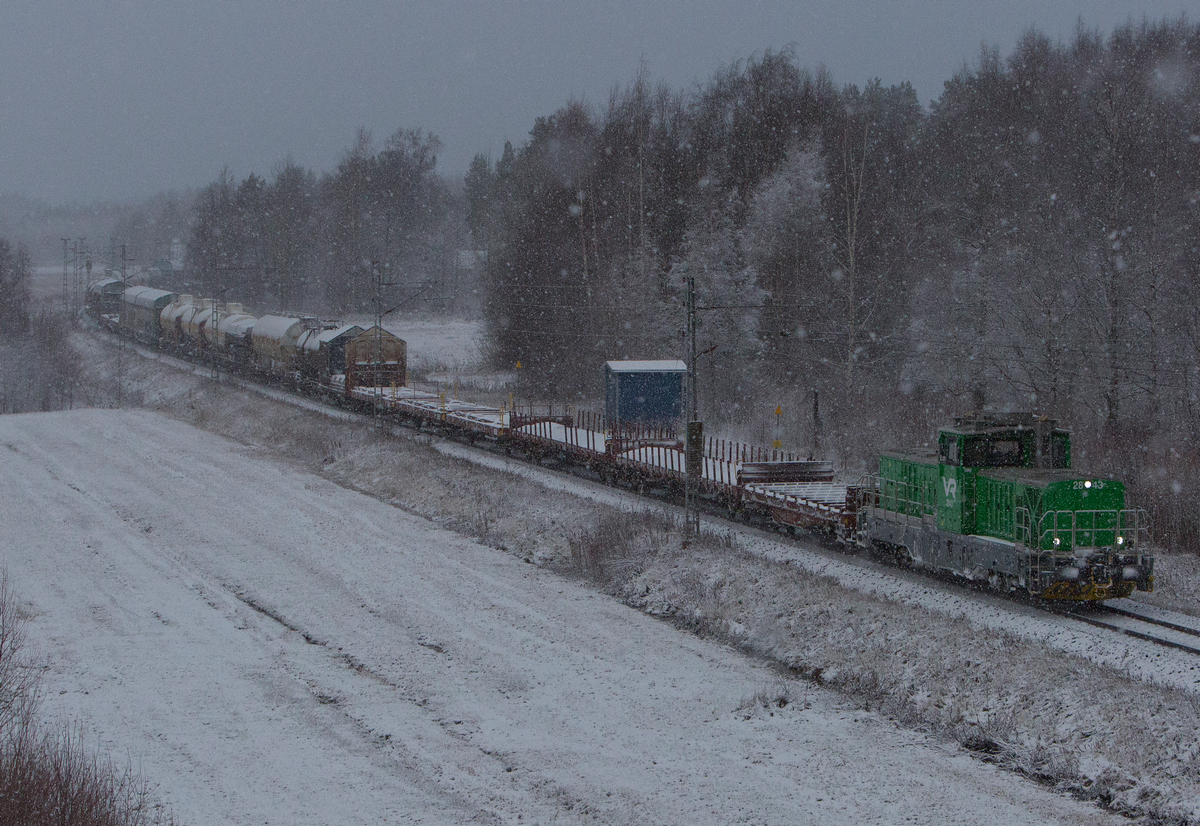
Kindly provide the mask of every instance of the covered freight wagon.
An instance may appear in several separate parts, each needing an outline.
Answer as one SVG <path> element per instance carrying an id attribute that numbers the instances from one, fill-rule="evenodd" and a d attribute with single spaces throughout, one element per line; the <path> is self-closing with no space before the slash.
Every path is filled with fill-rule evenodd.
<path id="1" fill-rule="evenodd" d="M 148 287 L 130 287 L 124 291 L 121 324 L 123 333 L 143 342 L 157 344 L 160 336 L 160 317 L 163 309 L 173 302 L 178 295 L 174 293 Z"/>
<path id="2" fill-rule="evenodd" d="M 606 419 L 616 432 L 632 426 L 668 427 L 676 425 L 683 417 L 683 402 L 687 371 L 686 364 L 680 360 L 649 360 L 645 361 L 609 361 L 605 363 Z"/>
<path id="3" fill-rule="evenodd" d="M 354 387 L 403 386 L 407 383 L 407 342 L 382 328 L 374 326 L 348 340 L 345 345 L 345 387 L 348 394 Z"/>
<path id="4" fill-rule="evenodd" d="M 300 338 L 298 344 L 299 367 L 303 376 L 308 379 L 322 381 L 333 375 L 346 374 L 346 348 L 348 343 L 363 332 L 363 328 L 357 325 L 341 325 L 330 329 L 315 329 L 305 332 Z"/>
<path id="5" fill-rule="evenodd" d="M 94 316 L 105 315 L 117 315 L 120 311 L 120 305 L 123 294 L 126 288 L 125 282 L 117 278 L 106 278 L 90 283 L 85 298 L 85 309 Z"/>

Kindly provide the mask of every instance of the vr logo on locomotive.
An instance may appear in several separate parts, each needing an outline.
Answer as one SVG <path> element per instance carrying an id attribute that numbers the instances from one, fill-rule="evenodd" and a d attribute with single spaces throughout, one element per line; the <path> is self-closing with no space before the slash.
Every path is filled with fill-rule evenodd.
<path id="1" fill-rule="evenodd" d="M 943 479 L 943 483 L 947 507 L 953 507 L 955 503 L 957 492 L 957 479 L 947 477 Z"/>

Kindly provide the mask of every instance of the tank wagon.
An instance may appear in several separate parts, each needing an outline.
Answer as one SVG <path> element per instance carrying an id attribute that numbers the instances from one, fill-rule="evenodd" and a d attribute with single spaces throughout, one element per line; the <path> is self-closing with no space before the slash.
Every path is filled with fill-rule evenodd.
<path id="1" fill-rule="evenodd" d="M 216 343 L 219 351 L 226 353 L 231 361 L 237 366 L 247 365 L 250 361 L 252 331 L 258 319 L 248 313 L 242 305 L 234 303 L 226 304 L 225 311 L 217 318 L 217 332 Z"/>
<path id="2" fill-rule="evenodd" d="M 182 294 L 164 308 L 160 314 L 160 346 L 176 348 L 181 348 L 185 342 L 184 331 L 184 316 L 195 312 L 194 297 L 188 294 Z"/>
<path id="3" fill-rule="evenodd" d="M 983 581 L 1000 590 L 1021 590 L 1046 599 L 1089 601 L 1128 596 L 1134 590 L 1150 591 L 1153 587 L 1153 556 L 1147 551 L 1149 522 L 1145 511 L 1127 505 L 1124 485 L 1117 480 L 1072 472 L 1070 435 L 1052 420 L 1027 414 L 997 414 L 963 417 L 938 432 L 938 448 L 885 453 L 880 457 L 878 475 L 862 486 L 862 502 L 858 510 L 858 541 L 897 558 L 902 563 Z"/>
<path id="4" fill-rule="evenodd" d="M 320 329 L 319 320 L 313 317 L 290 317 L 274 315 L 264 315 L 257 320 L 251 333 L 251 341 L 254 360 L 260 369 L 277 373 L 291 372 L 298 369 L 298 361 L 299 339 L 307 332 Z"/>

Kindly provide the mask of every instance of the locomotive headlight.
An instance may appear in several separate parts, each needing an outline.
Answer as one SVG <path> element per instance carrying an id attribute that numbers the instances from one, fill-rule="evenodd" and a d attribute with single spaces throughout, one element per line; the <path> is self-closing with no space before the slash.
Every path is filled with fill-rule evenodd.
<path id="1" fill-rule="evenodd" d="M 1138 579 L 1138 568 L 1134 566 L 1125 566 L 1122 571 L 1122 578 L 1125 580 L 1134 580 Z"/>
<path id="2" fill-rule="evenodd" d="M 1059 570 L 1059 575 L 1062 579 L 1069 580 L 1078 580 L 1080 572 L 1079 568 L 1075 566 L 1068 566 Z"/>
<path id="3" fill-rule="evenodd" d="M 1089 480 L 1084 482 L 1084 487 L 1090 489 L 1092 486 L 1092 482 Z"/>

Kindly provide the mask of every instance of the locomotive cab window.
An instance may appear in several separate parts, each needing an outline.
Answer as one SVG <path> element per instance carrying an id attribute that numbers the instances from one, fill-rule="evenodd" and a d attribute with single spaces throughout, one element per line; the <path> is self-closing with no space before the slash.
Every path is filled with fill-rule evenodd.
<path id="1" fill-rule="evenodd" d="M 1064 433 L 1055 433 L 1052 439 L 1051 446 L 1051 459 L 1052 467 L 1056 469 L 1068 469 L 1070 466 L 1070 454 L 1069 437 Z"/>
<path id="2" fill-rule="evenodd" d="M 939 453 L 939 459 L 942 464 L 953 466 L 959 465 L 958 446 L 958 440 L 955 434 L 943 433 L 940 438 Z"/>
<path id="3" fill-rule="evenodd" d="M 1024 464 L 1022 446 L 1018 437 L 1007 435 L 1003 437 L 991 436 L 982 436 L 965 439 L 963 455 L 964 465 L 968 467 L 1019 467 Z"/>

